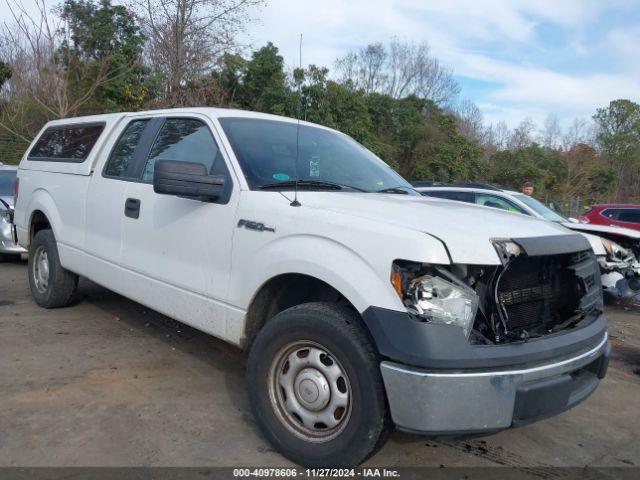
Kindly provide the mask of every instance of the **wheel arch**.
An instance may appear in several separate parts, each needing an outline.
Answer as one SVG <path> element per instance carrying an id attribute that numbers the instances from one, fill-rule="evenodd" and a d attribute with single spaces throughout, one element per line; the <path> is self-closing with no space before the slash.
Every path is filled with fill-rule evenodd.
<path id="1" fill-rule="evenodd" d="M 254 295 L 246 314 L 243 338 L 241 344 L 243 348 L 249 348 L 260 330 L 268 321 L 279 313 L 289 308 L 306 303 L 317 302 L 328 302 L 343 305 L 351 309 L 359 315 L 358 310 L 348 298 L 335 288 L 325 281 L 309 274 L 299 273 L 282 273 L 271 278 L 264 282 Z"/>

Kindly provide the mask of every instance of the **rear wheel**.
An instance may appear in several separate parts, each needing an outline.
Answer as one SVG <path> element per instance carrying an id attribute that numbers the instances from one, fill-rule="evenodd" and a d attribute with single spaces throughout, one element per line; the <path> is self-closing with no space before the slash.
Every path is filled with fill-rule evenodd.
<path id="1" fill-rule="evenodd" d="M 390 427 L 377 354 L 357 314 L 348 308 L 333 304 L 311 303 L 288 309 L 270 320 L 259 334 L 251 349 L 248 366 L 248 390 L 252 408 L 257 421 L 265 435 L 281 454 L 297 463 L 311 467 L 356 466 L 378 447 Z"/>
<path id="2" fill-rule="evenodd" d="M 29 283 L 32 295 L 38 305 L 45 308 L 54 308 L 66 306 L 70 304 L 77 289 L 78 279 L 77 275 L 64 269 L 60 263 L 56 241 L 52 231 L 48 229 L 38 231 L 30 245 L 28 261 Z"/>

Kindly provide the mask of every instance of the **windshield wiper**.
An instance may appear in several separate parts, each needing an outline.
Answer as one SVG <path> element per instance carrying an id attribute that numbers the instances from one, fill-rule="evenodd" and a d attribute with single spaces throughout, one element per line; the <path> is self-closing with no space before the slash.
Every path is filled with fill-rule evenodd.
<path id="1" fill-rule="evenodd" d="M 356 187 L 330 182 L 315 180 L 299 180 L 297 183 L 298 187 L 303 187 L 301 188 L 309 187 L 336 190 L 350 189 L 360 191 L 364 191 L 361 189 Z M 258 189 L 263 190 L 275 189 L 283 187 L 296 187 L 296 181 L 291 180 L 287 181 L 270 183 L 259 186 Z"/>

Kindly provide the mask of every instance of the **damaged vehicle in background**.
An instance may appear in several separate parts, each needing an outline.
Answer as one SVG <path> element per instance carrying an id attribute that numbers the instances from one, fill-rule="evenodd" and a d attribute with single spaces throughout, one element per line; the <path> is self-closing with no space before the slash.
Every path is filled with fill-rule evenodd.
<path id="1" fill-rule="evenodd" d="M 14 230 L 13 219 L 15 185 L 17 170 L 16 166 L 3 165 L 0 161 L 0 262 L 6 260 L 11 257 L 17 257 L 27 253 L 25 249 L 19 246 L 16 242 Z"/>
<path id="2" fill-rule="evenodd" d="M 474 204 L 531 216 L 560 224 L 567 228 L 584 234 L 596 254 L 601 273 L 604 297 L 605 301 L 610 304 L 619 304 L 631 307 L 640 307 L 640 231 L 614 226 L 583 223 L 572 220 L 549 208 L 534 198 L 518 192 L 501 189 L 492 185 L 478 184 L 465 184 L 447 185 L 439 183 L 421 182 L 415 187 L 422 195 Z"/>

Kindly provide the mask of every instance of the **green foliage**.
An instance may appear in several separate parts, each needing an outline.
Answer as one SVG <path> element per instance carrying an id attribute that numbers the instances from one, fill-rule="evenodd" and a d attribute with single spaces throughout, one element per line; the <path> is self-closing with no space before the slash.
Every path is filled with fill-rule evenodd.
<path id="1" fill-rule="evenodd" d="M 535 143 L 528 147 L 515 150 L 508 150 L 496 152 L 490 159 L 488 173 L 485 178 L 490 182 L 513 189 L 519 190 L 524 182 L 529 181 L 534 183 L 537 194 L 545 194 L 559 192 L 560 183 L 566 178 L 566 166 L 561 154 L 556 150 L 541 147 Z"/>
<path id="2" fill-rule="evenodd" d="M 122 5 L 112 5 L 110 0 L 65 0 L 61 9 L 61 17 L 67 24 L 69 40 L 64 42 L 58 53 L 60 59 L 69 71 L 72 84 L 71 88 L 81 94 L 92 90 L 92 86 L 98 85 L 92 93 L 92 99 L 82 109 L 86 112 L 105 112 L 140 109 L 147 100 L 155 95 L 156 82 L 149 69 L 141 64 L 140 60 L 145 40 L 134 14 Z"/>
<path id="3" fill-rule="evenodd" d="M 637 155 L 640 144 L 640 105 L 629 100 L 617 100 L 610 102 L 608 107 L 598 109 L 593 118 L 599 127 L 598 140 L 604 151 L 613 158 L 621 161 L 630 160 Z"/>
<path id="4" fill-rule="evenodd" d="M 278 49 L 271 42 L 253 53 L 251 60 L 247 62 L 238 104 L 246 108 L 257 111 L 282 115 L 286 113 L 289 99 L 289 93 L 286 82 L 286 76 L 283 68 L 284 64 L 283 58 L 278 53 Z"/>
<path id="5" fill-rule="evenodd" d="M 2 61 L 0 61 L 0 88 L 3 88 L 2 87 L 6 81 L 10 79 L 12 75 L 12 70 L 10 65 Z"/>

